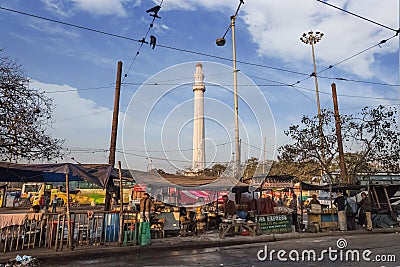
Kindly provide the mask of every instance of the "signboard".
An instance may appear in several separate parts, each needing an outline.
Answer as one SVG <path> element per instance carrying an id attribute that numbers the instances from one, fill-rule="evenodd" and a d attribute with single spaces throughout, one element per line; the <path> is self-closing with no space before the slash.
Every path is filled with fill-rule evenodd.
<path id="1" fill-rule="evenodd" d="M 261 232 L 266 233 L 283 233 L 290 232 L 292 231 L 291 222 L 291 215 L 281 214 L 271 214 L 269 215 L 257 215 L 255 219 L 258 224 L 259 224 Z"/>
<path id="2" fill-rule="evenodd" d="M 262 188 L 289 188 L 293 187 L 293 183 L 287 183 L 281 182 L 283 183 L 277 182 L 265 182 L 264 184 L 263 182 Z"/>

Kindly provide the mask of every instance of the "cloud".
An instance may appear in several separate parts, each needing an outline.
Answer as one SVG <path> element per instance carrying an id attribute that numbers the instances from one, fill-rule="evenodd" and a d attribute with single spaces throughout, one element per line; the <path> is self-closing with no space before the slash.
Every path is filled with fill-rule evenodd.
<path id="1" fill-rule="evenodd" d="M 308 1 L 286 0 L 276 1 L 254 0 L 243 5 L 239 13 L 237 24 L 245 22 L 253 42 L 258 45 L 258 55 L 270 58 L 277 58 L 286 63 L 300 62 L 294 67 L 301 69 L 309 65 L 311 57 L 311 48 L 300 42 L 299 38 L 302 33 L 311 30 L 325 32 L 324 37 L 316 47 L 317 63 L 325 67 L 334 64 L 383 40 L 395 34 L 391 31 L 323 4 L 316 1 Z M 330 3 L 366 17 L 393 28 L 398 29 L 399 5 L 398 1 L 386 1 L 368 0 L 364 1 L 354 0 L 335 0 Z M 384 55 L 398 51 L 398 43 L 394 39 L 381 47 L 384 49 L 374 48 L 336 67 L 363 78 L 380 77 L 379 69 L 373 68 L 377 55 Z M 212 11 L 230 14 L 225 8 L 235 10 L 239 1 L 235 3 L 231 1 L 193 1 L 173 0 L 165 3 L 166 9 L 179 9 L 194 10 L 201 7 Z"/>
<path id="2" fill-rule="evenodd" d="M 279 58 L 285 62 L 292 62 L 298 60 L 308 60 L 311 56 L 311 49 L 304 48 L 305 44 L 301 43 L 299 38 L 302 33 L 311 30 L 318 30 L 324 32 L 325 36 L 316 47 L 316 54 L 321 65 L 328 66 L 348 57 L 377 43 L 393 34 L 379 27 L 340 11 L 328 7 L 316 2 L 307 2 L 291 0 L 284 1 L 256 1 L 243 8 L 244 18 L 254 42 L 258 44 L 258 51 L 260 55 Z M 373 49 L 338 67 L 362 77 L 370 77 L 374 75 L 370 66 L 375 62 L 374 53 L 389 53 L 398 49 L 394 41 L 382 49 Z M 351 0 L 344 2 L 342 6 L 347 5 L 349 9 L 357 11 L 361 5 L 369 7 L 369 12 L 365 12 L 367 16 L 372 15 L 371 11 L 380 14 L 386 13 L 386 17 L 391 17 L 393 22 L 398 16 L 398 4 L 393 1 L 391 5 L 376 5 L 376 1 L 368 1 L 369 3 Z M 376 16 L 378 20 L 383 16 Z"/>
<path id="3" fill-rule="evenodd" d="M 31 84 L 31 87 L 45 91 L 49 97 L 53 98 L 54 109 L 53 116 L 56 122 L 52 126 L 52 133 L 55 137 L 65 139 L 64 147 L 73 148 L 94 148 L 84 153 L 76 153 L 72 151 L 69 157 L 73 157 L 80 162 L 85 163 L 106 163 L 108 153 L 102 152 L 91 153 L 100 149 L 107 149 L 109 146 L 111 127 L 112 110 L 108 108 L 100 106 L 91 100 L 80 97 L 77 89 L 67 85 L 63 85 L 49 84 L 33 80 Z"/>
<path id="4" fill-rule="evenodd" d="M 65 6 L 64 1 L 60 0 L 42 0 L 42 1 L 45 5 L 46 9 L 63 17 L 69 17 L 72 15 L 72 11 L 67 9 Z"/>
<path id="5" fill-rule="evenodd" d="M 162 10 L 165 11 L 176 9 L 182 10 L 195 10 L 200 7 L 203 7 L 214 10 L 224 8 L 230 8 L 233 10 L 237 6 L 233 6 L 231 0 L 221 0 L 219 1 L 211 0 L 195 1 L 179 0 L 168 0 L 170 1 L 165 1 L 162 6 Z M 154 2 L 158 4 L 158 1 L 152 1 Z"/>
<path id="6" fill-rule="evenodd" d="M 121 17 L 125 17 L 127 15 L 126 11 L 124 7 L 124 3 L 127 3 L 131 1 L 119 0 L 73 0 L 75 7 L 88 12 L 98 15 L 116 15 Z"/>

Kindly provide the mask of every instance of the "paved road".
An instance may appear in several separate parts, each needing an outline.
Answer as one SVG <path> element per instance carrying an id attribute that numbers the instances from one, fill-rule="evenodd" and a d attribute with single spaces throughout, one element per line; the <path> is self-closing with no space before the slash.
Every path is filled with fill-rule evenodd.
<path id="1" fill-rule="evenodd" d="M 185 250 L 131 251 L 129 255 L 120 256 L 100 255 L 96 258 L 86 259 L 84 257 L 63 259 L 59 260 L 55 259 L 44 259 L 41 266 L 151 266 L 285 266 L 321 266 L 321 264 L 326 264 L 330 266 L 400 266 L 400 233 L 384 234 L 365 234 L 345 237 L 338 245 L 338 237 L 328 237 L 306 238 L 266 243 L 246 244 L 239 246 L 230 246 L 214 248 L 191 249 Z M 295 258 L 297 253 L 290 250 L 297 250 L 300 260 L 304 252 L 305 261 L 293 261 L 289 257 Z M 378 262 L 374 261 L 377 255 L 381 255 L 381 259 L 385 257 L 392 262 Z M 278 261 L 277 250 L 282 250 L 281 258 L 287 258 L 287 262 Z M 308 260 L 308 254 L 313 258 L 312 250 L 316 252 L 316 261 Z M 262 258 L 267 250 L 267 259 L 264 261 L 259 260 L 257 254 Z M 352 260 L 353 254 L 355 258 L 358 252 L 359 261 Z M 269 256 L 272 250 L 276 250 L 274 251 L 271 262 Z M 337 258 L 335 262 L 328 257 L 334 258 L 336 254 Z M 323 260 L 317 259 L 323 255 Z M 371 254 L 364 252 L 370 250 Z M 363 253 L 365 258 L 372 261 L 364 260 Z M 342 248 L 346 242 L 347 246 Z M 322 253 L 323 250 L 327 250 L 326 252 Z M 342 260 L 339 259 L 342 254 Z M 330 255 L 328 250 L 331 249 Z"/>

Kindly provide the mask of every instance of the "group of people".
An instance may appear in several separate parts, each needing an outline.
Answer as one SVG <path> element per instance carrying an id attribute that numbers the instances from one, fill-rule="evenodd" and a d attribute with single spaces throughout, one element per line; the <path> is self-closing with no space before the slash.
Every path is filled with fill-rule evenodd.
<path id="1" fill-rule="evenodd" d="M 348 230 L 356 230 L 356 224 L 355 220 L 358 212 L 359 216 L 358 217 L 360 223 L 365 224 L 368 231 L 372 231 L 372 222 L 371 213 L 372 209 L 371 205 L 371 201 L 367 194 L 363 191 L 361 194 L 362 199 L 357 203 L 352 197 L 351 199 L 345 191 L 342 195 L 341 192 L 336 198 L 333 203 L 338 209 L 338 216 L 339 230 L 343 231 Z"/>

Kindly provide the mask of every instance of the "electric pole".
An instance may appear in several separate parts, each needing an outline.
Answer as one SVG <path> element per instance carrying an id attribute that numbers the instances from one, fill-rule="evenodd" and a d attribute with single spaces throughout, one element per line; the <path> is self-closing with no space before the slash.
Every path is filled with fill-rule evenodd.
<path id="1" fill-rule="evenodd" d="M 122 63 L 120 60 L 118 63 L 117 70 L 116 85 L 115 90 L 114 105 L 113 114 L 112 125 L 111 138 L 110 145 L 109 162 L 108 162 L 113 168 L 115 165 L 115 159 L 116 145 L 117 137 L 118 123 L 119 107 L 120 93 L 121 81 L 122 67 Z M 110 210 L 111 195 L 107 187 L 106 189 L 105 204 L 105 211 Z M 113 182 L 112 180 L 111 183 Z"/>
<path id="2" fill-rule="evenodd" d="M 341 173 L 341 179 L 342 183 L 348 182 L 346 183 L 350 185 L 350 181 L 347 172 L 345 164 L 343 146 L 341 130 L 341 125 L 339 112 L 337 96 L 336 89 L 336 84 L 332 82 L 331 88 L 332 86 L 332 94 L 333 98 L 334 112 L 336 131 L 338 146 L 339 158 L 339 162 Z"/>

